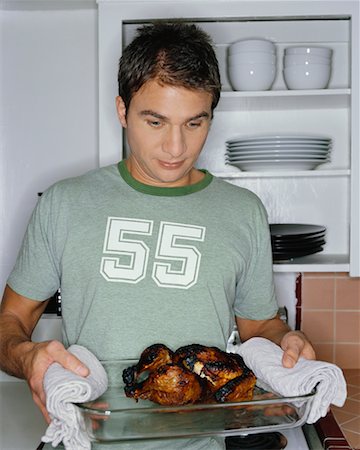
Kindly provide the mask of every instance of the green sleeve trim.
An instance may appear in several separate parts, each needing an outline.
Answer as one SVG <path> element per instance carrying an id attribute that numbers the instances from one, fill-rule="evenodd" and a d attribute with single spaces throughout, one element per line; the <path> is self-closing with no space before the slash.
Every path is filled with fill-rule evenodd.
<path id="1" fill-rule="evenodd" d="M 121 176 L 126 183 L 134 189 L 138 191 L 149 195 L 162 196 L 182 196 L 194 193 L 202 190 L 208 186 L 211 182 L 213 178 L 212 174 L 206 170 L 202 169 L 201 170 L 205 175 L 203 179 L 197 183 L 191 185 L 178 187 L 161 187 L 148 185 L 140 182 L 133 178 L 128 170 L 124 160 L 119 162 L 118 167 Z"/>

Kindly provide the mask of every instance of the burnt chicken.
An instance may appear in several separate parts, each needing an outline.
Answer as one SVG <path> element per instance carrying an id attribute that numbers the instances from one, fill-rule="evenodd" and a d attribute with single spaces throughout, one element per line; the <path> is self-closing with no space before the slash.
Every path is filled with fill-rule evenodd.
<path id="1" fill-rule="evenodd" d="M 139 362 L 135 365 L 128 368 L 123 371 L 123 380 L 126 386 L 127 386 L 139 381 L 141 375 L 155 371 L 156 369 L 165 364 L 168 364 L 172 362 L 173 353 L 168 347 L 163 344 L 153 344 L 145 349 L 142 353 L 140 357 Z"/>
<path id="2" fill-rule="evenodd" d="M 173 352 L 163 344 L 154 344 L 143 351 L 137 364 L 124 370 L 123 375 L 125 386 L 125 394 L 129 397 L 147 399 L 163 405 L 181 405 L 200 402 L 222 402 L 248 400 L 252 398 L 256 379 L 254 374 L 247 368 L 239 355 L 227 353 L 215 347 L 209 347 L 198 344 L 193 344 L 182 347 Z"/>
<path id="3" fill-rule="evenodd" d="M 181 364 L 202 378 L 206 380 L 208 391 L 213 394 L 216 401 L 220 402 L 242 400 L 248 400 L 252 398 L 254 388 L 256 380 L 255 375 L 248 369 L 240 355 L 225 352 L 215 347 L 208 347 L 197 344 L 192 344 L 178 349 L 175 353 L 173 358 L 174 362 Z"/>
<path id="4" fill-rule="evenodd" d="M 125 387 L 125 392 L 127 396 L 136 399 L 147 399 L 159 404 L 169 406 L 191 404 L 196 402 L 202 397 L 202 381 L 195 374 L 176 364 L 165 364 L 151 372 L 148 378 L 141 382 L 130 385 Z"/>

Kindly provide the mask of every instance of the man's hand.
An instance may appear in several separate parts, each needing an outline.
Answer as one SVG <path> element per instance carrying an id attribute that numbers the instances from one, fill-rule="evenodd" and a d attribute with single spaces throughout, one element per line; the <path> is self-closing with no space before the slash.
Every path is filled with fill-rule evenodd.
<path id="1" fill-rule="evenodd" d="M 281 340 L 280 345 L 284 352 L 282 360 L 283 367 L 290 368 L 294 367 L 299 358 L 302 357 L 312 360 L 316 359 L 315 352 L 310 342 L 302 332 L 298 331 L 290 331 L 285 334 Z"/>
<path id="2" fill-rule="evenodd" d="M 30 388 L 32 395 L 34 401 L 41 411 L 47 423 L 50 423 L 50 418 L 46 408 L 46 399 L 43 384 L 44 375 L 50 365 L 55 362 L 61 364 L 64 368 L 69 370 L 80 376 L 87 376 L 89 372 L 88 368 L 72 354 L 65 349 L 61 342 L 55 340 L 38 343 L 31 342 L 26 343 L 27 349 L 23 361 L 23 368 L 24 374 Z"/>
<path id="3" fill-rule="evenodd" d="M 280 346 L 284 352 L 282 363 L 285 368 L 293 368 L 300 356 L 309 359 L 316 359 L 315 352 L 310 342 L 305 335 L 305 334 L 300 331 L 292 331 L 278 316 L 272 319 L 255 321 L 238 317 L 236 317 L 237 325 L 239 331 L 240 337 L 243 342 L 253 337 L 263 337 L 270 340 Z"/>
<path id="4" fill-rule="evenodd" d="M 44 374 L 52 363 L 57 362 L 65 368 L 81 376 L 88 376 L 89 370 L 76 357 L 66 350 L 62 344 L 56 340 L 37 343 L 31 341 L 31 336 L 35 326 L 46 306 L 47 301 L 36 301 L 22 296 L 7 286 L 0 307 L 0 329 L 1 333 L 0 346 L 0 368 L 9 374 L 26 380 L 31 390 L 34 401 L 40 409 L 46 420 L 51 422 L 46 407 L 46 402 L 43 384 Z"/>

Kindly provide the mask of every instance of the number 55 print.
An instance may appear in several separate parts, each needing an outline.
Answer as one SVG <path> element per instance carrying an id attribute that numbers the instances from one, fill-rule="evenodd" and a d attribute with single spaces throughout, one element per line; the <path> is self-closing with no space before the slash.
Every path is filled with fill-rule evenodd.
<path id="1" fill-rule="evenodd" d="M 205 227 L 193 225 L 168 222 L 161 222 L 158 237 L 153 265 L 152 277 L 156 284 L 161 287 L 188 289 L 197 282 L 201 259 L 201 253 L 194 245 L 188 244 L 183 241 L 204 241 L 205 235 Z M 153 221 L 127 218 L 109 217 L 106 230 L 103 253 L 110 256 L 102 256 L 100 272 L 106 280 L 116 282 L 137 283 L 145 278 L 148 264 L 150 250 L 143 240 L 131 238 L 128 235 L 151 235 L 153 231 Z"/>

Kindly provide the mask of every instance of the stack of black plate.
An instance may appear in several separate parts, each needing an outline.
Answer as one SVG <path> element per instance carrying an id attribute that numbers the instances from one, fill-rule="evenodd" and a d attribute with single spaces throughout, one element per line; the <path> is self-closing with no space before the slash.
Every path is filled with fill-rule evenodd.
<path id="1" fill-rule="evenodd" d="M 272 247 L 273 261 L 278 261 L 291 260 L 295 258 L 321 252 L 325 243 L 325 235 L 326 229 L 324 226 L 308 224 L 294 224 L 270 224 L 271 241 Z"/>

